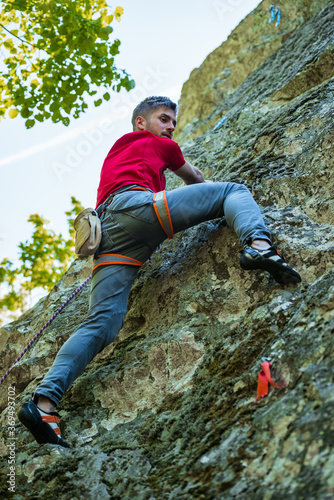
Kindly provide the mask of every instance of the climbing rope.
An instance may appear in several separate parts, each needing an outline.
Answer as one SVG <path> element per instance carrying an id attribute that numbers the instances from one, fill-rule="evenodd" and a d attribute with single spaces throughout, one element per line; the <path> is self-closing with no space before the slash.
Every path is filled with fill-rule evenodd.
<path id="1" fill-rule="evenodd" d="M 21 360 L 25 353 L 31 348 L 34 343 L 42 333 L 53 321 L 57 316 L 70 301 L 73 297 L 77 295 L 86 284 L 91 280 L 92 276 L 91 276 L 85 280 L 68 298 L 58 309 L 48 321 L 44 325 L 28 344 L 22 352 L 18 357 L 12 364 L 1 379 L 0 384 L 1 385 L 7 377 L 9 373 L 16 363 Z"/>

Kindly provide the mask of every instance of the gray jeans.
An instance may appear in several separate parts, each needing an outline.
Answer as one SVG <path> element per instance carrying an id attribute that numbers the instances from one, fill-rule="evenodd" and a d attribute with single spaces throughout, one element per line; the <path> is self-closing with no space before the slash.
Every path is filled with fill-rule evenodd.
<path id="1" fill-rule="evenodd" d="M 130 290 L 139 268 L 131 265 L 116 265 L 102 266 L 93 274 L 91 285 L 90 306 L 86 319 L 64 344 L 59 351 L 53 365 L 35 392 L 48 397 L 57 405 L 64 393 L 82 372 L 93 358 L 115 339 L 123 324 Z M 241 184 L 216 182 L 194 184 L 166 192 L 168 204 L 175 233 L 203 222 L 225 216 L 229 226 L 233 228 L 242 246 L 249 244 L 255 239 L 263 239 L 271 243 L 270 234 L 265 225 L 259 209 L 247 188 Z M 148 259 L 160 243 L 167 238 L 157 218 L 152 205 L 153 191 L 126 191 L 116 196 L 101 218 L 102 224 L 102 239 L 99 254 L 107 253 L 120 254 L 144 262 Z M 120 213 L 111 213 L 110 210 L 124 209 L 128 206 L 130 210 Z M 135 205 L 141 207 L 131 209 Z"/>

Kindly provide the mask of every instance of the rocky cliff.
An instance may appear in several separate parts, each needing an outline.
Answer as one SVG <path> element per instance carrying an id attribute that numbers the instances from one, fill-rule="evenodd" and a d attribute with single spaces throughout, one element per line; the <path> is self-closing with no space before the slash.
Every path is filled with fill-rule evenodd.
<path id="1" fill-rule="evenodd" d="M 275 284 L 265 273 L 241 271 L 238 262 L 240 249 L 235 236 L 224 220 L 201 224 L 165 243 L 151 265 L 143 266 L 132 290 L 126 322 L 115 343 L 100 353 L 67 393 L 60 406 L 63 433 L 72 448 L 68 450 L 50 445 L 38 446 L 16 418 L 15 444 L 13 448 L 9 425 L 9 395 L 14 393 L 17 407 L 30 396 L 52 362 L 56 352 L 87 313 L 89 287 L 85 287 L 54 320 L 34 346 L 16 366 L 1 387 L 2 467 L 1 498 L 97 499 L 234 499 L 243 500 L 315 499 L 328 500 L 334 496 L 334 372 L 333 343 L 334 316 L 333 95 L 334 3 L 306 0 L 293 3 L 281 0 L 282 27 L 267 23 L 269 2 L 265 1 L 239 25 L 227 41 L 209 57 L 184 86 L 180 118 L 182 147 L 187 159 L 201 168 L 211 180 L 229 180 L 244 183 L 253 191 L 276 243 L 302 275 L 303 284 L 285 287 Z M 1 328 L 1 370 L 2 374 L 59 306 L 91 272 L 91 259 L 77 260 L 51 293 L 15 322 Z M 285 386 L 255 403 L 257 376 L 263 356 L 272 358 L 272 378 Z M 15 494 L 8 491 L 7 481 L 15 474 Z M 15 471 L 7 462 L 15 453 Z M 199 83 L 196 93 L 192 82 L 196 77 Z M 170 176 L 169 188 L 176 185 Z M 224 115 L 225 121 L 215 128 Z"/>

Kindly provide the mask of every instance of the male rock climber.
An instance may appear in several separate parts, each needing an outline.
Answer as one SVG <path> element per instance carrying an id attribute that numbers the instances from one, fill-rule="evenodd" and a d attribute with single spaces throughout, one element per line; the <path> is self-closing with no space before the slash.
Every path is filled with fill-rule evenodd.
<path id="1" fill-rule="evenodd" d="M 89 311 L 85 320 L 60 349 L 52 367 L 38 387 L 31 400 L 23 405 L 19 413 L 19 419 L 31 432 L 38 443 L 52 443 L 66 447 L 70 446 L 60 437 L 59 417 L 55 409 L 65 392 L 95 356 L 114 340 L 122 326 L 126 312 L 129 292 L 140 266 L 147 260 L 162 241 L 176 233 L 205 221 L 223 217 L 234 230 L 244 250 L 240 259 L 240 266 L 246 270 L 258 269 L 268 271 L 280 284 L 299 283 L 301 279 L 297 271 L 290 267 L 272 243 L 259 209 L 249 191 L 244 185 L 227 182 L 205 182 L 203 173 L 184 159 L 180 147 L 172 139 L 176 123 L 177 106 L 168 97 L 148 97 L 135 108 L 132 119 L 133 131 L 123 136 L 113 145 L 103 164 L 97 196 L 97 206 L 101 212 L 102 240 L 94 262 Z M 167 167 L 187 185 L 170 191 L 164 191 L 166 182 L 164 172 Z"/>

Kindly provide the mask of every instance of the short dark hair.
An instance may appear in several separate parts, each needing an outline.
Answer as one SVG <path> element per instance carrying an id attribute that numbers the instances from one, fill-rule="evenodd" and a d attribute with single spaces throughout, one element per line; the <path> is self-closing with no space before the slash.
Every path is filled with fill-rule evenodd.
<path id="1" fill-rule="evenodd" d="M 133 112 L 132 119 L 132 125 L 134 130 L 136 126 L 136 120 L 137 116 L 143 116 L 146 118 L 148 118 L 152 111 L 157 108 L 162 107 L 166 107 L 172 109 L 176 115 L 177 111 L 177 105 L 170 98 L 162 96 L 151 96 L 146 98 L 137 105 Z"/>

